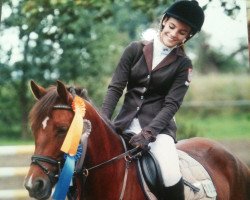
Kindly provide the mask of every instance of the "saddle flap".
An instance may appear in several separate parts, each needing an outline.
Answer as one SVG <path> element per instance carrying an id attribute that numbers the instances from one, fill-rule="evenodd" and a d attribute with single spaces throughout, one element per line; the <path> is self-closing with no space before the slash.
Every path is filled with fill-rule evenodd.
<path id="1" fill-rule="evenodd" d="M 140 165 L 144 179 L 150 190 L 158 197 L 160 197 L 162 193 L 163 189 L 163 181 L 160 168 L 158 163 L 151 152 L 145 152 L 141 158 L 140 159 Z"/>

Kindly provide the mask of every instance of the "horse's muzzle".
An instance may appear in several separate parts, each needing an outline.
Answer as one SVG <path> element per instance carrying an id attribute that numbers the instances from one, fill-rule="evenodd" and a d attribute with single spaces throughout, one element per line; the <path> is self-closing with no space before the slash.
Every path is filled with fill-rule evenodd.
<path id="1" fill-rule="evenodd" d="M 45 200 L 49 198 L 51 194 L 52 188 L 51 184 L 49 180 L 50 179 L 44 178 L 39 178 L 41 177 L 34 179 L 32 182 L 25 180 L 24 185 L 27 190 L 28 190 L 30 198 L 31 197 L 40 200 Z"/>

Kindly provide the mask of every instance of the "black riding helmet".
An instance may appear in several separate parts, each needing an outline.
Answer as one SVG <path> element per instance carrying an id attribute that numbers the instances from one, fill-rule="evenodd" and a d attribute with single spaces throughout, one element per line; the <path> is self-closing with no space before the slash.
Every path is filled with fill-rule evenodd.
<path id="1" fill-rule="evenodd" d="M 192 35 L 196 34 L 199 30 L 200 31 L 205 19 L 204 13 L 202 9 L 199 5 L 197 1 L 193 0 L 192 1 L 180 0 L 182 1 L 178 1 L 171 5 L 164 13 L 161 24 L 165 18 L 168 17 L 172 17 L 181 21 L 190 26 L 192 30 Z"/>

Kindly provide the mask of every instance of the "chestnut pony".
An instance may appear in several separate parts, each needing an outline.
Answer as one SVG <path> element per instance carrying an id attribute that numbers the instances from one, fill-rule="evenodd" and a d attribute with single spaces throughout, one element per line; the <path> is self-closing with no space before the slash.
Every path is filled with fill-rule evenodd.
<path id="1" fill-rule="evenodd" d="M 97 167 L 89 171 L 87 178 L 81 173 L 75 174 L 76 196 L 71 199 L 104 200 L 115 200 L 119 199 L 130 200 L 144 200 L 146 198 L 139 182 L 136 169 L 136 163 L 132 161 L 128 166 L 126 159 L 121 159 L 125 151 L 123 143 L 119 135 L 115 133 L 108 121 L 101 117 L 97 110 L 84 96 L 84 93 L 77 89 L 75 93 L 85 99 L 86 113 L 84 118 L 90 121 L 92 125 L 91 133 L 88 139 L 86 155 L 83 166 L 90 169 L 93 165 Z M 24 183 L 31 197 L 38 199 L 46 199 L 50 197 L 52 189 L 57 180 L 56 173 L 57 175 L 60 167 L 58 162 L 62 160 L 63 154 L 60 149 L 68 129 L 74 116 L 74 112 L 69 109 L 73 100 L 72 95 L 62 82 L 58 81 L 56 86 L 52 86 L 46 90 L 31 80 L 31 89 L 37 101 L 30 113 L 30 122 L 35 141 L 35 149 L 30 168 Z M 186 152 L 201 163 L 206 169 L 210 175 L 214 183 L 217 193 L 217 200 L 250 200 L 250 173 L 248 167 L 241 162 L 218 143 L 207 139 L 196 138 L 178 141 L 177 148 Z M 113 158 L 117 158 L 105 164 L 98 166 L 98 164 L 108 161 Z"/>

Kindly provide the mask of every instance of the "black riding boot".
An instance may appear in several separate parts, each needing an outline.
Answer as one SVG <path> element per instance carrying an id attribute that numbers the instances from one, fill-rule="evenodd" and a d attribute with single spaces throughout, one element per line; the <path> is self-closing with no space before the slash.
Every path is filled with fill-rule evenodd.
<path id="1" fill-rule="evenodd" d="M 164 200 L 185 200 L 184 193 L 184 185 L 182 177 L 179 182 L 176 184 L 172 186 L 168 187 L 164 187 L 164 192 L 163 190 L 164 196 Z"/>

